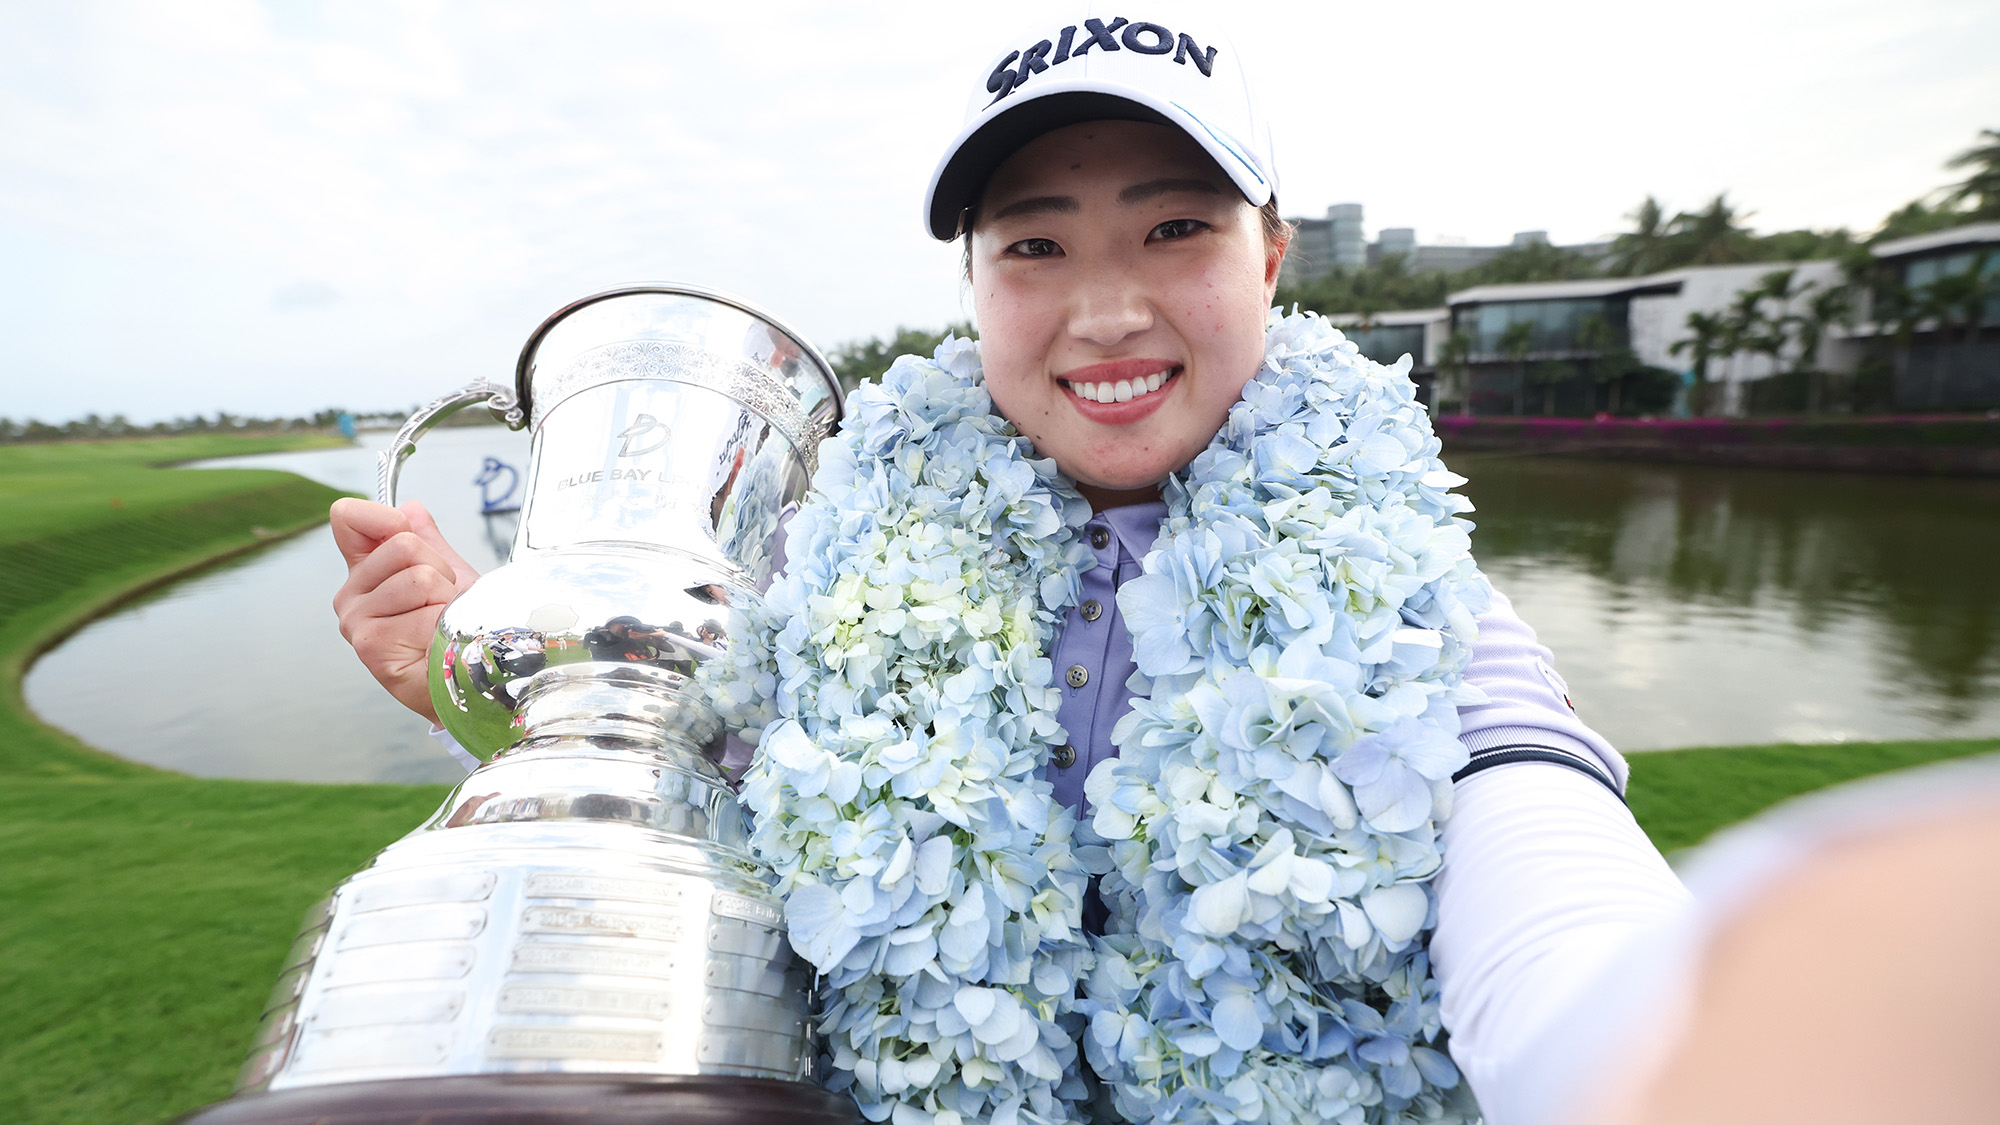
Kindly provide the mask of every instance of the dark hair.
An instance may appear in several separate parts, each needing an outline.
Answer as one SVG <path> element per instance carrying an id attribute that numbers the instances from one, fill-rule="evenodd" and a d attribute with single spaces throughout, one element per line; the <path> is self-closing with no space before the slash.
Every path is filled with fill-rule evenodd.
<path id="1" fill-rule="evenodd" d="M 1267 245 L 1282 250 L 1288 246 L 1295 233 L 1293 226 L 1281 216 L 1275 193 L 1259 209 L 1260 221 Z M 962 276 L 969 282 L 972 264 L 971 232 L 976 223 L 977 201 L 961 213 L 957 237 L 962 245 Z"/>

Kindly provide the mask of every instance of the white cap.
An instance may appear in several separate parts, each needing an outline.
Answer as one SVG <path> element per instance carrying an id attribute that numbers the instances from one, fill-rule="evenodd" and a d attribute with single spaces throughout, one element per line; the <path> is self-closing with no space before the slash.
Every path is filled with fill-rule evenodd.
<path id="1" fill-rule="evenodd" d="M 1275 195 L 1276 175 L 1268 127 L 1257 110 L 1237 50 L 1218 29 L 1189 24 L 1149 22 L 1144 11 L 1092 4 L 1089 16 L 1030 29 L 992 58 L 979 74 L 964 125 L 933 172 L 925 201 L 925 223 L 932 236 L 945 241 L 956 236 L 963 211 L 975 202 L 996 167 L 1028 141 L 1054 129 L 1090 120 L 1123 119 L 1177 126 L 1206 150 L 1252 204 L 1260 207 Z"/>

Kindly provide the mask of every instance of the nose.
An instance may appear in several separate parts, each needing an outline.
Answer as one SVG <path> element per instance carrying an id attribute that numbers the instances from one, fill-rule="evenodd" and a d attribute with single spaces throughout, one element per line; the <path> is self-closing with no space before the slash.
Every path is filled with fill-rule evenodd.
<path id="1" fill-rule="evenodd" d="M 1068 329 L 1073 337 L 1104 347 L 1112 347 L 1153 326 L 1154 312 L 1143 285 L 1126 269 L 1109 264 L 1084 279 L 1073 295 Z"/>

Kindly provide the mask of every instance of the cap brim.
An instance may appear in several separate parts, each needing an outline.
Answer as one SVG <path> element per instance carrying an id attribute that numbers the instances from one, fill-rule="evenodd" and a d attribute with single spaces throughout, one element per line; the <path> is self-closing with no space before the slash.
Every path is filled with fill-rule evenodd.
<path id="1" fill-rule="evenodd" d="M 1042 134 L 1070 125 L 1097 120 L 1130 120 L 1167 125 L 1181 130 L 1203 148 L 1253 205 L 1262 206 L 1271 196 L 1271 187 L 1247 158 L 1230 143 L 1182 107 L 1102 79 L 1085 79 L 1073 83 L 1048 83 L 1032 91 L 1011 95 L 1017 101 L 997 115 L 982 119 L 961 133 L 933 172 L 925 202 L 926 226 L 933 237 L 947 242 L 958 235 L 963 213 L 974 203 L 995 170 L 1018 149 Z"/>

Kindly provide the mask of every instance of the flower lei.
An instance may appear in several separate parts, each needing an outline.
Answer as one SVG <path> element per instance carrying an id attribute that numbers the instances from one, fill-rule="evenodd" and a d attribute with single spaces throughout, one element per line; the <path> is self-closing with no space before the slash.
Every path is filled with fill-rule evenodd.
<path id="1" fill-rule="evenodd" d="M 1209 447 L 1164 486 L 1169 514 L 1141 575 L 1119 591 L 1144 694 L 1113 732 L 1120 753 L 1087 777 L 1093 820 L 1080 826 L 1039 775 L 1062 734 L 1048 649 L 1091 558 L 1078 533 L 1091 512 L 1071 484 L 990 406 L 973 343 L 948 339 L 931 359 L 907 356 L 851 397 L 841 433 L 823 444 L 813 495 L 790 526 L 790 563 L 750 622 L 770 643 L 740 645 L 712 666 L 711 697 L 760 749 L 744 780 L 757 854 L 773 868 L 795 948 L 819 970 L 830 1087 L 849 1090 L 869 1120 L 946 1125 L 1088 1120 L 1095 1104 L 1133 1122 L 1389 1122 L 1462 1120 L 1475 1113 L 1439 1041 L 1438 992 L 1425 953 L 1452 773 L 1464 763 L 1455 707 L 1478 696 L 1460 682 L 1488 587 L 1471 560 L 1465 510 L 1403 365 L 1374 364 L 1317 315 L 1272 316 L 1265 362 Z M 1083 935 L 1080 909 L 1092 874 L 1112 917 L 1103 936 Z M 1076 1065 L 1080 1041 L 1101 1089 Z"/>

